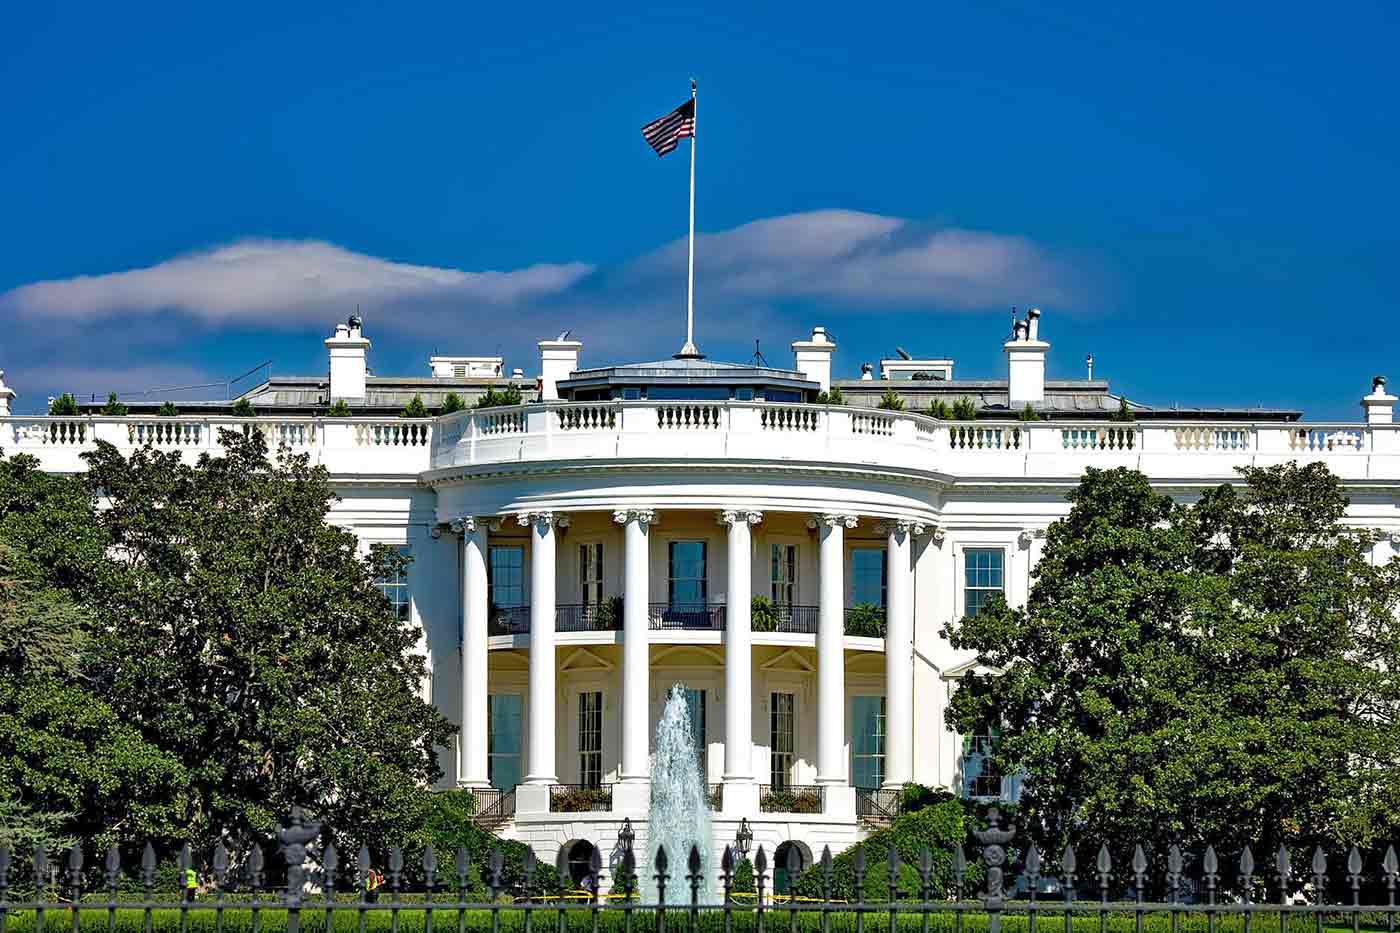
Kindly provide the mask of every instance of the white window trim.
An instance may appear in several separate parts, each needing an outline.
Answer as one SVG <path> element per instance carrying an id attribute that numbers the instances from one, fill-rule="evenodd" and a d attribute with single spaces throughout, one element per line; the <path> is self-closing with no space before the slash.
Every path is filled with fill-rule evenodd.
<path id="1" fill-rule="evenodd" d="M 966 614 L 966 579 L 965 572 L 966 550 L 1002 550 L 1002 591 L 1004 599 L 1010 604 L 1010 564 L 1015 542 L 1013 538 L 1010 542 L 1004 536 L 982 540 L 976 538 L 959 541 L 953 547 L 955 564 L 954 611 L 953 616 L 954 620 L 961 620 Z"/>

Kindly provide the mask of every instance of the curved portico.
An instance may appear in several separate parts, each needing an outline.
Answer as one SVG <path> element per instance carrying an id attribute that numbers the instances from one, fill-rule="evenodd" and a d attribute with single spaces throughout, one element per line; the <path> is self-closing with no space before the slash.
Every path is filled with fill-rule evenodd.
<path id="1" fill-rule="evenodd" d="M 549 811 L 545 785 L 598 782 L 600 774 L 563 760 L 581 752 L 574 699 L 586 686 L 601 685 L 601 775 L 612 785 L 611 812 L 646 811 L 648 756 L 659 695 L 675 681 L 695 682 L 709 707 L 706 739 L 720 739 L 712 773 L 723 783 L 721 812 L 755 813 L 761 789 L 780 780 L 822 786 L 823 815 L 837 821 L 855 818 L 847 696 L 875 691 L 884 714 L 885 784 L 910 779 L 913 712 L 909 686 L 891 680 L 912 677 L 912 541 L 933 526 L 926 487 L 891 479 L 847 483 L 837 468 L 707 471 L 688 464 L 592 463 L 535 464 L 531 469 L 457 468 L 433 477 L 442 520 L 465 529 L 464 515 L 503 529 L 492 545 L 520 549 L 497 563 L 519 569 L 520 581 L 502 587 L 480 568 L 476 538 L 463 547 L 463 652 L 463 722 L 481 722 L 464 714 L 488 707 L 493 680 L 504 682 L 524 668 L 527 696 L 522 786 L 516 812 Z M 462 735 L 463 781 L 475 776 L 470 763 L 488 759 L 489 730 L 467 728 Z M 867 601 L 884 609 L 878 630 L 851 630 L 853 605 Z M 776 749 L 770 732 L 784 716 L 793 717 L 791 750 Z M 753 597 L 773 603 L 755 627 Z M 580 687 L 570 696 L 554 688 L 556 675 Z M 500 605 L 528 592 L 528 607 Z M 775 764 L 787 752 L 791 770 L 780 774 Z M 481 657 L 496 656 L 483 679 Z"/>

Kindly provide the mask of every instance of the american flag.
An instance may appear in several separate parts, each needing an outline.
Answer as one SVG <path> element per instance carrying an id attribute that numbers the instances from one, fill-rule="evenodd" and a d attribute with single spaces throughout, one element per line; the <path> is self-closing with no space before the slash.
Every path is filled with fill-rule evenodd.
<path id="1" fill-rule="evenodd" d="M 647 142 L 656 152 L 659 157 L 666 155 L 675 149 L 682 138 L 693 137 L 695 130 L 695 101 L 693 97 L 666 115 L 647 124 L 641 130 Z"/>

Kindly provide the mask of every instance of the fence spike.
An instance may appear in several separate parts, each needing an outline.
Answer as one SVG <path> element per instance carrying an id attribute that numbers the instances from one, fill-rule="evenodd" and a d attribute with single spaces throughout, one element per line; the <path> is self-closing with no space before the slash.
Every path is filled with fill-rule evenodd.
<path id="1" fill-rule="evenodd" d="M 1287 897 L 1287 890 L 1291 876 L 1291 860 L 1289 851 L 1285 844 L 1280 844 L 1275 857 L 1275 868 L 1279 878 L 1283 898 Z"/>
<path id="2" fill-rule="evenodd" d="M 493 901 L 497 892 L 503 888 L 502 870 L 504 862 L 501 850 L 497 847 L 492 849 L 488 857 L 488 885 Z"/>
<path id="3" fill-rule="evenodd" d="M 721 870 L 723 874 L 731 874 L 734 867 L 734 859 L 732 846 L 726 844 L 721 859 Z"/>
<path id="4" fill-rule="evenodd" d="M 1097 872 L 1103 876 L 1109 876 L 1111 872 L 1112 864 L 1111 856 L 1105 842 L 1097 853 L 1096 862 Z"/>
<path id="5" fill-rule="evenodd" d="M 823 901 L 830 901 L 831 895 L 831 888 L 833 872 L 833 865 L 831 852 L 829 844 L 824 846 L 821 857 L 821 866 Z"/>
<path id="6" fill-rule="evenodd" d="M 1168 861 L 1168 869 L 1170 873 L 1178 875 L 1182 872 L 1184 865 L 1184 859 L 1179 845 L 1174 844 L 1169 848 Z"/>
<path id="7" fill-rule="evenodd" d="M 900 854 L 896 846 L 891 845 L 888 852 L 888 866 L 892 884 L 897 878 L 900 869 L 901 861 Z M 791 863 L 793 860 L 792 856 L 797 854 L 794 846 L 789 849 L 789 868 L 791 871 L 794 867 Z M 800 863 L 795 867 L 800 868 Z"/>
<path id="8" fill-rule="evenodd" d="M 1036 845 L 1032 844 L 1025 857 L 1025 869 L 1027 877 L 1032 883 L 1039 878 L 1042 861 L 1041 853 Z M 927 855 L 927 848 L 925 852 Z"/>
<path id="9" fill-rule="evenodd" d="M 80 845 L 75 845 L 69 850 L 68 861 L 68 868 L 70 872 L 77 873 L 81 871 L 84 862 L 83 853 Z"/>
<path id="10" fill-rule="evenodd" d="M 1256 869 L 1255 861 L 1250 846 L 1246 844 L 1242 852 L 1239 863 L 1239 870 L 1243 878 L 1247 879 L 1252 877 Z M 1248 881 L 1243 882 L 1248 886 Z"/>
<path id="11" fill-rule="evenodd" d="M 1132 862 L 1132 867 L 1134 874 L 1140 876 L 1146 873 L 1148 866 L 1148 861 L 1142 846 L 1140 843 L 1135 846 Z"/>
<path id="12" fill-rule="evenodd" d="M 390 849 L 388 862 L 390 886 L 392 890 L 397 891 L 401 887 L 402 874 L 404 866 L 404 859 L 401 847 L 395 846 Z"/>
<path id="13" fill-rule="evenodd" d="M 1209 877 L 1218 874 L 1218 857 L 1212 845 L 1208 845 L 1203 857 L 1202 866 L 1204 874 Z"/>
<path id="14" fill-rule="evenodd" d="M 36 845 L 33 856 L 33 868 L 35 877 L 36 885 L 42 886 L 44 878 L 48 873 L 48 862 L 46 850 L 42 842 Z"/>
<path id="15" fill-rule="evenodd" d="M 1394 884 L 1397 874 L 1400 874 L 1400 860 L 1397 856 L 1394 846 L 1390 845 L 1387 849 L 1382 862 L 1383 871 L 1387 878 L 1389 884 Z"/>
<path id="16" fill-rule="evenodd" d="M 265 861 L 261 846 L 255 843 L 251 850 L 248 864 L 250 876 L 250 885 L 256 889 L 262 886 Z"/>
<path id="17" fill-rule="evenodd" d="M 372 868 L 371 854 L 367 844 L 362 844 L 357 856 L 357 874 L 362 890 L 364 887 L 364 883 Z"/>
<path id="18" fill-rule="evenodd" d="M 854 890 L 858 904 L 864 903 L 864 880 L 867 869 L 866 855 L 864 844 L 856 848 L 853 858 L 853 868 Z"/>
<path id="19" fill-rule="evenodd" d="M 636 870 L 635 853 L 630 843 L 624 850 L 622 863 L 623 873 L 624 895 L 630 899 L 636 880 Z"/>
<path id="20" fill-rule="evenodd" d="M 767 856 L 763 845 L 760 845 L 755 857 L 754 864 L 756 872 L 760 875 L 765 874 L 768 866 Z"/>
<path id="21" fill-rule="evenodd" d="M 1353 844 L 1348 855 L 1348 870 L 1351 875 L 1358 876 L 1362 873 L 1363 863 L 1362 858 L 1356 846 Z"/>
<path id="22" fill-rule="evenodd" d="M 572 880 L 570 870 L 568 849 L 564 846 L 560 846 L 556 856 L 555 869 L 559 887 L 562 890 L 567 888 Z"/>
<path id="23" fill-rule="evenodd" d="M 192 867 L 193 862 L 191 845 L 187 842 L 182 845 L 177 857 L 177 864 L 179 869 L 182 873 Z M 183 878 L 180 883 L 183 885 Z"/>
<path id="24" fill-rule="evenodd" d="M 1327 860 L 1324 852 L 1320 845 L 1315 848 L 1311 864 L 1313 874 L 1319 876 L 1325 875 L 1327 870 Z"/>
<path id="25" fill-rule="evenodd" d="M 601 901 L 601 887 L 600 882 L 602 867 L 601 857 L 598 847 L 594 846 L 591 850 L 589 861 L 589 870 L 590 888 L 594 900 Z"/>
<path id="26" fill-rule="evenodd" d="M 339 866 L 338 852 L 333 842 L 328 842 L 324 848 L 321 859 L 323 879 L 323 887 L 327 894 L 334 891 L 337 870 Z M 218 863 L 222 842 L 215 854 L 215 867 L 220 887 L 222 887 L 223 872 L 219 869 Z M 223 852 L 226 869 L 227 859 L 226 852 Z"/>
<path id="27" fill-rule="evenodd" d="M 701 859 L 697 844 L 693 844 L 692 845 L 688 859 L 688 870 L 691 875 L 699 875 L 701 868 Z"/>
<path id="28" fill-rule="evenodd" d="M 465 891 L 468 886 L 470 864 L 468 851 L 464 845 L 459 845 L 454 856 L 454 867 L 458 880 L 459 890 Z"/>
<path id="29" fill-rule="evenodd" d="M 532 898 L 532 893 L 534 876 L 537 866 L 537 859 L 532 847 L 527 847 L 523 860 L 523 872 L 527 898 Z"/>
<path id="30" fill-rule="evenodd" d="M 213 866 L 217 885 L 222 891 L 226 886 L 226 880 L 229 863 L 228 851 L 222 839 L 216 843 L 213 859 Z M 334 859 L 335 855 L 334 845 L 330 845 L 326 854 L 326 859 Z"/>
<path id="31" fill-rule="evenodd" d="M 1071 881 L 1076 877 L 1077 861 L 1076 856 L 1072 845 L 1067 844 L 1062 854 L 1060 862 L 1061 872 L 1063 877 Z"/>
<path id="32" fill-rule="evenodd" d="M 156 855 L 153 845 L 148 841 L 143 851 L 141 862 L 142 885 L 148 889 L 153 886 L 156 863 Z"/>
<path id="33" fill-rule="evenodd" d="M 658 845 L 655 861 L 655 867 L 658 873 L 665 873 L 668 867 L 668 857 L 666 853 L 664 845 Z"/>
<path id="34" fill-rule="evenodd" d="M 437 859 L 434 846 L 430 843 L 425 849 L 422 858 L 422 867 L 424 871 L 425 885 L 430 892 L 435 886 L 435 876 L 437 868 Z"/>
<path id="35" fill-rule="evenodd" d="M 7 891 L 9 884 L 8 877 L 12 859 L 11 851 L 8 846 L 0 845 L 0 895 Z M 0 899 L 6 899 L 1 896 Z"/>
<path id="36" fill-rule="evenodd" d="M 104 865 L 108 889 L 114 889 L 117 884 L 120 868 L 120 851 L 114 843 L 107 851 Z"/>

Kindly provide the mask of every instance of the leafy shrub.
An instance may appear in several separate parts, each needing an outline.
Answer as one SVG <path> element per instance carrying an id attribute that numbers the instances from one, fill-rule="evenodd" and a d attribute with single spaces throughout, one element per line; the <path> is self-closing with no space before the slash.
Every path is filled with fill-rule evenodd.
<path id="1" fill-rule="evenodd" d="M 884 637 L 886 620 L 884 608 L 871 604 L 865 603 L 856 605 L 848 611 L 845 624 L 845 635 L 861 637 Z"/>
<path id="2" fill-rule="evenodd" d="M 467 790 L 430 791 L 426 796 L 419 830 L 412 846 L 405 849 L 405 866 L 412 868 L 421 865 L 421 854 L 428 844 L 433 845 L 440 866 L 452 866 L 457 848 L 465 847 L 469 860 L 468 883 L 469 895 L 474 899 L 486 900 L 490 853 L 494 849 L 499 849 L 503 857 L 502 878 L 504 889 L 514 894 L 524 894 L 524 868 L 527 846 L 519 842 L 503 840 L 472 822 L 472 816 L 478 811 L 476 797 Z"/>
<path id="3" fill-rule="evenodd" d="M 1034 410 L 1031 404 L 1027 402 L 1022 410 L 1018 414 L 1018 420 L 1022 422 L 1037 422 L 1041 420 L 1041 416 Z"/>
<path id="4" fill-rule="evenodd" d="M 751 599 L 751 630 L 758 632 L 776 632 L 779 619 L 777 608 L 770 598 L 760 595 L 754 595 Z"/>
<path id="5" fill-rule="evenodd" d="M 1133 422 L 1135 417 L 1125 397 L 1120 397 L 1118 410 L 1110 415 L 1110 421 L 1124 423 Z"/>
<path id="6" fill-rule="evenodd" d="M 479 409 L 495 407 L 522 405 L 523 398 L 519 387 L 512 383 L 500 391 L 496 390 L 494 386 L 488 388 L 485 394 L 478 398 L 473 407 Z"/>
<path id="7" fill-rule="evenodd" d="M 620 630 L 622 626 L 624 617 L 624 606 L 623 597 L 615 595 L 606 599 L 598 606 L 596 618 L 596 627 L 601 630 Z"/>
<path id="8" fill-rule="evenodd" d="M 756 881 L 752 862 L 746 857 L 741 857 L 733 870 L 732 889 L 733 893 L 744 893 L 751 894 L 756 893 Z"/>
<path id="9" fill-rule="evenodd" d="M 428 417 L 428 412 L 420 394 L 415 394 L 408 404 L 404 407 L 400 413 L 400 417 L 405 418 L 423 418 Z"/>
<path id="10" fill-rule="evenodd" d="M 913 782 L 908 782 L 903 785 L 900 792 L 900 814 L 910 814 L 931 806 L 957 799 L 951 792 L 944 788 L 934 788 Z"/>
<path id="11" fill-rule="evenodd" d="M 50 400 L 47 413 L 52 416 L 71 416 L 80 414 L 75 398 L 69 393 L 63 393 L 58 397 Z"/>
<path id="12" fill-rule="evenodd" d="M 841 406 L 846 404 L 844 396 L 839 387 L 832 387 L 831 389 L 817 393 L 816 402 L 822 404 L 836 406 Z"/>
<path id="13" fill-rule="evenodd" d="M 972 421 L 976 419 L 977 413 L 977 408 L 974 402 L 968 397 L 963 397 L 954 402 L 951 412 L 953 420 L 964 421 Z"/>
<path id="14" fill-rule="evenodd" d="M 607 804 L 611 797 L 611 789 L 604 787 L 573 787 L 551 794 L 550 807 L 553 812 L 573 813 L 594 811 L 598 806 Z"/>
<path id="15" fill-rule="evenodd" d="M 440 414 L 449 414 L 464 410 L 466 407 L 465 402 L 459 394 L 455 392 L 450 392 L 443 398 L 440 410 Z"/>
<path id="16" fill-rule="evenodd" d="M 171 400 L 162 403 L 156 414 L 161 417 L 174 417 L 179 415 L 178 409 Z"/>
<path id="17" fill-rule="evenodd" d="M 886 389 L 880 401 L 877 406 L 878 409 L 897 411 L 903 411 L 905 407 L 904 401 L 893 389 Z"/>
<path id="18" fill-rule="evenodd" d="M 101 414 L 109 416 L 125 416 L 129 414 L 129 410 L 128 406 L 119 401 L 117 394 L 114 392 L 110 392 L 106 403 L 101 410 Z"/>
<path id="19" fill-rule="evenodd" d="M 847 850 L 832 860 L 832 898 L 854 900 L 856 896 L 853 870 L 856 848 L 863 848 L 867 867 L 862 894 L 868 900 L 882 901 L 888 898 L 890 885 L 888 854 L 891 846 L 899 852 L 901 864 L 897 885 L 900 899 L 914 899 L 920 896 L 920 877 L 917 869 L 923 848 L 928 848 L 932 855 L 932 870 L 930 876 L 931 898 L 942 900 L 952 888 L 952 850 L 965 842 L 966 830 L 962 802 L 950 798 L 912 813 L 900 815 L 890 826 L 871 835 L 859 846 Z M 817 898 L 822 895 L 822 870 L 819 864 L 798 875 L 792 891 L 799 896 Z M 964 890 L 974 890 L 980 876 L 978 866 L 971 865 Z"/>
<path id="20" fill-rule="evenodd" d="M 256 412 L 254 407 L 248 399 L 244 398 L 240 398 L 234 404 L 231 409 L 231 413 L 237 417 L 250 418 L 256 416 Z"/>
<path id="21" fill-rule="evenodd" d="M 326 415 L 332 417 L 348 417 L 352 414 L 347 402 L 343 399 L 337 399 L 327 410 Z"/>
<path id="22" fill-rule="evenodd" d="M 951 411 L 947 403 L 941 399 L 935 399 L 930 405 L 928 412 L 929 416 L 942 420 L 949 420 L 951 417 Z"/>

